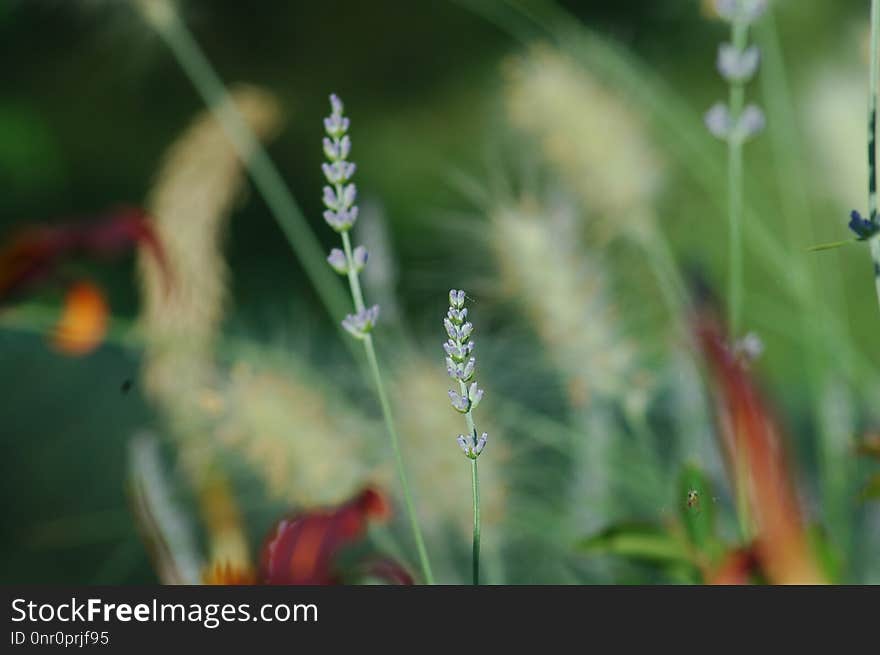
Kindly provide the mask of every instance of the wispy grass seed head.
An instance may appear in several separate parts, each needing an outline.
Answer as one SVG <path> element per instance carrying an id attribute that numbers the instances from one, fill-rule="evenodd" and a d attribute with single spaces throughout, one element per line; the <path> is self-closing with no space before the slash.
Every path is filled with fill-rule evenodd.
<path id="1" fill-rule="evenodd" d="M 595 225 L 609 237 L 639 234 L 651 228 L 654 217 L 652 210 L 663 181 L 665 165 L 660 152 L 652 141 L 639 114 L 607 84 L 570 58 L 546 46 L 536 46 L 526 56 L 511 60 L 506 66 L 505 105 L 513 127 L 538 140 L 544 157 L 567 187 L 578 197 L 595 221 Z"/>
<path id="2" fill-rule="evenodd" d="M 166 413 L 189 424 L 194 414 L 192 398 L 204 385 L 211 384 L 215 375 L 214 351 L 225 309 L 228 292 L 228 272 L 222 249 L 226 224 L 245 186 L 246 178 L 242 163 L 221 125 L 211 113 L 201 113 L 168 150 L 148 198 L 148 208 L 157 235 L 166 253 L 171 280 L 169 285 L 163 270 L 153 257 L 142 254 L 138 261 L 143 299 L 140 322 L 146 341 L 144 364 L 145 387 Z M 281 112 L 277 100 L 265 91 L 252 87 L 237 87 L 230 92 L 230 99 L 245 122 L 258 138 L 267 139 L 277 133 L 281 123 Z"/>
<path id="3" fill-rule="evenodd" d="M 578 237 L 573 209 L 568 206 L 545 206 L 530 198 L 523 198 L 517 205 L 499 206 L 492 214 L 492 247 L 499 265 L 500 281 L 503 292 L 521 305 L 552 363 L 559 369 L 567 383 L 569 400 L 574 407 L 587 407 L 598 397 L 609 399 L 643 395 L 642 385 L 633 383 L 639 375 L 638 353 L 635 345 L 625 336 L 626 330 L 612 301 L 611 282 L 602 261 L 591 251 L 582 247 L 582 240 Z"/>

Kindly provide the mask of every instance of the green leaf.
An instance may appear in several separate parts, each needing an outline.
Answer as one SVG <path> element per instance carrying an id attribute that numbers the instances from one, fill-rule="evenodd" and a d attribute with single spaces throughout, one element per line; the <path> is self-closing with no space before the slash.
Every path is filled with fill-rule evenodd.
<path id="1" fill-rule="evenodd" d="M 807 252 L 815 252 L 829 250 L 860 242 L 860 239 L 848 239 L 848 240 L 819 244 L 807 248 Z"/>
<path id="2" fill-rule="evenodd" d="M 812 550 L 829 580 L 834 581 L 839 580 L 841 572 L 843 568 L 843 558 L 841 554 L 835 546 L 823 527 L 819 524 L 811 524 L 807 526 L 807 536 Z"/>
<path id="3" fill-rule="evenodd" d="M 684 544 L 658 526 L 647 524 L 621 524 L 610 527 L 595 535 L 583 539 L 575 546 L 580 553 L 595 555 L 603 554 L 613 555 L 635 560 L 665 563 L 690 563 L 690 557 Z"/>

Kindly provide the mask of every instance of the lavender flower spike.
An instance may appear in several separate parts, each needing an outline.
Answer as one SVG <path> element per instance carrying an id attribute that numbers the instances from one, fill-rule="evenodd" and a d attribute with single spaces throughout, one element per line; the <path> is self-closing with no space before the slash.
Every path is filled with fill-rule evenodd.
<path id="1" fill-rule="evenodd" d="M 322 199 L 326 209 L 323 215 L 329 226 L 342 235 L 343 249 L 333 248 L 327 258 L 329 265 L 339 274 L 348 276 L 355 302 L 355 313 L 348 315 L 341 324 L 346 330 L 358 339 L 364 339 L 377 322 L 379 306 L 368 308 L 364 306 L 357 276 L 367 263 L 367 250 L 362 246 L 352 247 L 348 233 L 358 218 L 357 189 L 351 179 L 357 167 L 347 159 L 351 151 L 351 140 L 347 133 L 350 125 L 349 119 L 343 115 L 343 103 L 336 94 L 330 94 L 331 114 L 323 120 L 326 134 L 323 140 L 323 151 L 327 161 L 321 165 L 328 185 L 324 186 Z"/>
<path id="2" fill-rule="evenodd" d="M 483 392 L 473 380 L 476 368 L 476 359 L 473 355 L 474 342 L 469 339 L 473 331 L 473 324 L 467 321 L 468 310 L 464 306 L 466 296 L 463 290 L 450 290 L 449 295 L 449 307 L 443 322 L 446 333 L 449 338 L 443 345 L 447 370 L 450 377 L 458 382 L 459 391 L 450 390 L 448 394 L 452 405 L 455 410 L 465 415 L 471 435 L 459 435 L 458 443 L 468 457 L 474 460 L 481 453 L 488 435 L 478 438 L 473 422 L 472 412 L 482 398 Z"/>
<path id="3" fill-rule="evenodd" d="M 357 193 L 355 185 L 350 181 L 356 169 L 355 164 L 347 160 L 351 147 L 351 141 L 347 133 L 349 126 L 349 119 L 343 116 L 343 103 L 334 93 L 330 98 L 332 113 L 323 121 L 327 136 L 323 139 L 323 151 L 328 161 L 322 164 L 322 170 L 329 185 L 323 188 L 323 201 L 327 209 L 324 213 L 325 220 L 337 232 L 345 232 L 351 229 L 358 216 L 358 208 L 355 204 Z"/>
<path id="4" fill-rule="evenodd" d="M 350 122 L 343 114 L 343 102 L 333 93 L 330 97 L 331 113 L 324 121 L 325 136 L 322 145 L 326 159 L 322 167 L 328 185 L 323 188 L 324 217 L 329 226 L 341 235 L 342 249 L 333 248 L 327 259 L 332 268 L 347 278 L 355 312 L 346 316 L 341 323 L 342 327 L 362 343 L 383 416 L 401 487 L 404 503 L 417 549 L 424 579 L 427 584 L 433 584 L 433 575 L 410 489 L 391 406 L 379 366 L 371 333 L 378 320 L 379 305 L 366 306 L 359 276 L 367 262 L 367 250 L 362 246 L 353 246 L 349 232 L 358 218 L 357 190 L 351 179 L 355 171 L 355 164 L 347 160 L 351 151 L 351 140 L 348 134 Z"/>
<path id="5" fill-rule="evenodd" d="M 477 461 L 488 441 L 488 434 L 484 432 L 479 436 L 474 421 L 473 411 L 481 401 L 484 392 L 473 379 L 476 368 L 476 359 L 473 355 L 474 345 L 470 338 L 474 328 L 472 323 L 467 321 L 468 311 L 465 307 L 466 293 L 462 290 L 453 289 L 449 291 L 449 307 L 443 322 L 448 339 L 443 345 L 447 370 L 450 377 L 458 382 L 458 391 L 449 390 L 448 394 L 453 408 L 464 415 L 469 433 L 458 435 L 457 442 L 461 450 L 471 462 L 474 516 L 472 557 L 473 565 L 473 585 L 479 584 L 480 539 L 480 510 L 478 472 Z"/>

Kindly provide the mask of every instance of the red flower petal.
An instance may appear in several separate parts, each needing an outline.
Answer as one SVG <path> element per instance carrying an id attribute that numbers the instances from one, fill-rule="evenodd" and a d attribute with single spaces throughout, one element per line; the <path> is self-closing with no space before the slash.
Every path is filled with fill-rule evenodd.
<path id="1" fill-rule="evenodd" d="M 335 568 L 335 559 L 341 549 L 358 541 L 364 536 L 369 518 L 384 519 L 390 515 L 388 501 L 375 489 L 366 489 L 350 501 L 334 509 L 305 512 L 279 521 L 274 527 L 263 548 L 260 569 L 260 579 L 263 584 L 316 585 L 338 584 L 340 580 L 339 572 Z"/>

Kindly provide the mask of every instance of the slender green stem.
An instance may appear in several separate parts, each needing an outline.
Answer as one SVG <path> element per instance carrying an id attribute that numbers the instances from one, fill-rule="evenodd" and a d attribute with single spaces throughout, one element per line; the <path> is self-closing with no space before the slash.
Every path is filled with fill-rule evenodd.
<path id="1" fill-rule="evenodd" d="M 737 134 L 728 138 L 728 191 L 729 237 L 728 313 L 730 338 L 737 338 L 741 329 L 743 294 L 743 253 L 742 236 L 743 206 L 743 141 Z M 741 535 L 747 542 L 751 533 L 751 526 L 747 482 L 748 484 L 747 467 L 739 437 L 736 441 L 737 453 L 735 465 L 736 472 L 737 512 Z M 745 102 L 745 82 L 733 80 L 730 84 L 729 109 L 733 126 L 738 124 L 743 113 Z M 748 44 L 748 25 L 740 15 L 732 22 L 731 33 L 731 42 L 736 51 L 743 52 Z"/>
<path id="2" fill-rule="evenodd" d="M 871 9 L 871 46 L 870 81 L 868 119 L 868 171 L 869 175 L 868 208 L 870 220 L 876 224 L 878 219 L 877 214 L 877 173 L 876 169 L 877 153 L 876 135 L 878 100 L 878 78 L 880 78 L 880 0 L 872 0 Z M 880 232 L 870 239 L 870 249 L 873 265 L 874 278 L 879 302 L 880 302 Z"/>
<path id="3" fill-rule="evenodd" d="M 366 334 L 363 340 L 369 367 L 380 403 L 383 417 L 389 437 L 403 494 L 408 517 L 418 552 L 424 579 L 427 584 L 434 584 L 433 574 L 424 541 L 417 518 L 414 504 L 406 473 L 403 457 L 390 404 L 380 370 L 371 334 Z M 356 312 L 365 310 L 363 294 L 354 260 L 349 233 L 346 231 L 341 234 L 348 271 L 347 276 Z M 337 185 L 338 198 L 342 195 L 341 185 Z"/>
<path id="4" fill-rule="evenodd" d="M 734 338 L 740 331 L 743 296 L 743 246 L 742 231 L 743 209 L 743 147 L 742 140 L 736 137 L 728 139 L 728 169 L 729 255 L 728 292 L 730 331 Z M 732 82 L 730 86 L 729 111 L 735 125 L 743 111 L 745 99 L 745 88 L 743 82 Z M 741 52 L 747 47 L 748 27 L 744 21 L 738 19 L 733 22 L 731 39 L 734 47 Z"/>
<path id="5" fill-rule="evenodd" d="M 479 569 L 480 547 L 480 510 L 478 470 L 477 459 L 471 459 L 472 465 L 473 514 L 473 547 L 472 551 L 473 571 L 473 585 L 479 585 Z"/>
<path id="6" fill-rule="evenodd" d="M 351 292 L 355 306 L 355 310 L 359 312 L 365 309 L 365 304 L 357 270 L 354 265 L 353 252 L 351 245 L 349 233 L 343 231 L 342 238 L 344 251 L 348 265 L 348 271 L 347 275 Z M 341 190 L 336 191 L 341 195 Z M 341 185 L 336 186 L 341 188 Z"/>
<path id="7" fill-rule="evenodd" d="M 371 335 L 367 334 L 363 340 L 367 356 L 369 367 L 372 373 L 389 437 L 403 494 L 408 517 L 419 556 L 421 568 L 425 582 L 430 585 L 435 584 L 425 544 L 417 518 L 415 508 L 407 478 L 404 462 L 390 405 L 381 375 Z"/>
<path id="8" fill-rule="evenodd" d="M 473 585 L 479 585 L 480 524 L 479 492 L 476 456 L 472 460 L 472 484 L 474 504 L 473 537 L 473 549 L 472 553 L 473 563 Z M 477 441 L 478 435 L 473 416 L 472 410 L 468 410 L 464 415 L 469 432 L 475 442 Z M 466 398 L 468 395 L 467 385 L 461 379 L 459 382 L 461 395 Z"/>

